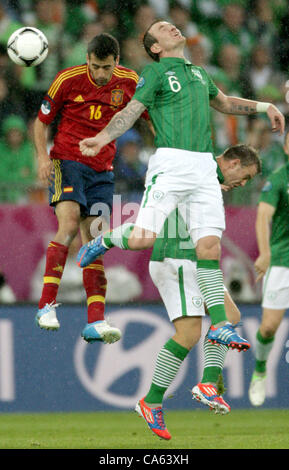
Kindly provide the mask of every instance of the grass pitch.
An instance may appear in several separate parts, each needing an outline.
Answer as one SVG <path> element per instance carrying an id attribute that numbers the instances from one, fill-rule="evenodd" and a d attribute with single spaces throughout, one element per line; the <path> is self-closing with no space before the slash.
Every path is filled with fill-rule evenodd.
<path id="1" fill-rule="evenodd" d="M 0 449 L 289 449 L 289 410 L 257 410 L 234 410 L 228 415 L 224 416 L 216 415 L 208 410 L 168 411 L 165 416 L 167 426 L 172 435 L 172 439 L 168 441 L 161 440 L 152 434 L 144 420 L 133 412 L 99 412 L 77 413 L 13 414 L 0 414 Z"/>

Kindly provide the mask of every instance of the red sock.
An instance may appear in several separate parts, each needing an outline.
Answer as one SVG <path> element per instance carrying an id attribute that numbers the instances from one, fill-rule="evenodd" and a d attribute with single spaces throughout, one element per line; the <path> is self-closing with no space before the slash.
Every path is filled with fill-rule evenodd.
<path id="1" fill-rule="evenodd" d="M 68 247 L 53 241 L 49 243 L 46 254 L 46 266 L 43 281 L 43 288 L 41 297 L 39 303 L 39 309 L 43 308 L 47 303 L 49 304 L 56 300 L 58 289 L 62 276 L 66 261 L 68 252 Z"/>
<path id="2" fill-rule="evenodd" d="M 83 269 L 83 283 L 86 291 L 87 297 L 87 306 L 88 324 L 96 321 L 104 320 L 105 300 L 106 291 L 107 283 L 104 271 L 103 262 L 101 259 L 97 259 L 95 262 Z"/>

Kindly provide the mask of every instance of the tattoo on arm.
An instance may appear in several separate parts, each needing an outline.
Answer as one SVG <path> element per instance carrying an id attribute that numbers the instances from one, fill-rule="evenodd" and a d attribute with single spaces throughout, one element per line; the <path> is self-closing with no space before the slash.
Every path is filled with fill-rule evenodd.
<path id="1" fill-rule="evenodd" d="M 246 115 L 256 113 L 256 106 L 245 105 L 233 103 L 231 103 L 230 109 L 230 113 L 235 114 L 244 114 Z"/>
<path id="2" fill-rule="evenodd" d="M 123 110 L 115 114 L 105 129 L 109 136 L 112 141 L 119 137 L 125 132 L 132 127 L 135 122 L 140 116 L 146 108 L 142 103 L 136 100 L 131 100 L 128 104 Z"/>
<path id="3" fill-rule="evenodd" d="M 230 97 L 229 102 L 229 109 L 226 111 L 230 114 L 245 115 L 253 114 L 256 113 L 256 102 L 249 100 L 238 98 Z"/>

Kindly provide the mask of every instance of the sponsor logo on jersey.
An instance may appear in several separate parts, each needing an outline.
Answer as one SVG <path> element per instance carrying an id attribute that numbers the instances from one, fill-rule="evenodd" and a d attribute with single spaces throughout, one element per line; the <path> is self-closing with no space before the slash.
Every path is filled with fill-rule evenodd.
<path id="1" fill-rule="evenodd" d="M 72 101 L 77 102 L 84 102 L 84 100 L 82 96 L 83 95 L 79 95 Z"/>
<path id="2" fill-rule="evenodd" d="M 144 77 L 140 77 L 137 84 L 136 89 L 143 87 L 145 85 L 145 81 Z"/>
<path id="3" fill-rule="evenodd" d="M 116 90 L 112 90 L 111 95 L 111 103 L 113 106 L 117 106 L 121 105 L 123 101 L 124 91 L 125 90 L 119 89 L 114 89 Z"/>
<path id="4" fill-rule="evenodd" d="M 174 73 L 176 72 L 171 71 L 167 71 L 166 73 L 165 71 L 165 75 L 171 76 L 176 74 Z"/>
<path id="5" fill-rule="evenodd" d="M 48 115 L 49 114 L 51 110 L 51 106 L 49 101 L 45 100 L 42 102 L 41 109 L 42 113 L 46 115 Z"/>
<path id="6" fill-rule="evenodd" d="M 203 301 L 202 297 L 198 296 L 192 298 L 193 304 L 195 307 L 199 308 L 203 305 Z"/>

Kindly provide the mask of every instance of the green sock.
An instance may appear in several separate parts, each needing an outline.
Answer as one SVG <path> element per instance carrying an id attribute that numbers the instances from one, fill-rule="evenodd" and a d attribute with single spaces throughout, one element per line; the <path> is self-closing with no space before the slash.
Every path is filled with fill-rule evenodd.
<path id="1" fill-rule="evenodd" d="M 204 369 L 202 378 L 201 383 L 209 383 L 218 384 L 219 377 L 222 372 L 227 352 L 228 352 L 228 346 L 220 344 L 221 345 L 213 344 L 207 340 L 208 338 L 206 334 L 204 341 L 203 347 L 204 353 Z"/>
<path id="2" fill-rule="evenodd" d="M 227 320 L 224 304 L 224 292 L 223 275 L 218 260 L 197 260 L 197 282 L 205 301 L 211 321 L 213 325 Z"/>
<path id="3" fill-rule="evenodd" d="M 128 244 L 128 239 L 132 230 L 133 230 L 134 226 L 135 225 L 130 223 L 126 223 L 122 225 L 105 234 L 104 234 L 103 238 L 104 246 L 109 249 L 113 247 L 118 247 L 122 249 L 128 250 L 129 249 Z"/>
<path id="4" fill-rule="evenodd" d="M 274 341 L 275 337 L 265 338 L 261 335 L 260 331 L 258 329 L 256 336 L 256 351 L 255 355 L 256 357 L 255 368 L 255 372 L 262 374 L 266 373 L 266 365 L 269 354 L 273 346 Z"/>
<path id="5" fill-rule="evenodd" d="M 161 404 L 165 393 L 169 386 L 173 381 L 176 376 L 183 361 L 189 352 L 189 350 L 185 348 L 172 339 L 169 339 L 160 351 L 158 355 L 155 368 L 151 386 L 149 391 L 145 398 L 145 403 Z"/>

